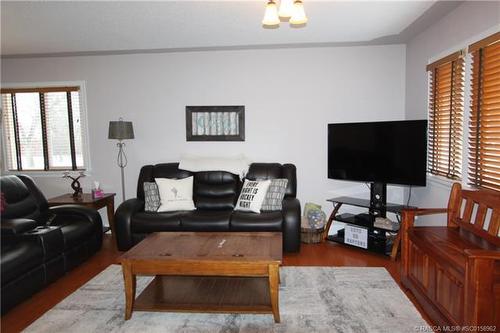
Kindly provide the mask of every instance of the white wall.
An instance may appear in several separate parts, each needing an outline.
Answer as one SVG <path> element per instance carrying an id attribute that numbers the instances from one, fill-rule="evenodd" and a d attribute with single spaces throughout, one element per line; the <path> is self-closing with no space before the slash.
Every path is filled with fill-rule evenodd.
<path id="1" fill-rule="evenodd" d="M 406 64 L 406 118 L 411 119 L 422 119 L 427 117 L 428 107 L 428 79 L 426 69 L 427 64 L 449 54 L 464 48 L 471 43 L 500 30 L 500 1 L 490 2 L 465 2 L 447 15 L 411 40 L 407 45 Z M 439 177 L 428 178 L 428 184 L 426 188 L 417 188 L 413 189 L 411 204 L 420 207 L 446 207 L 451 186 L 451 182 L 441 180 Z M 438 224 L 435 218 L 425 218 L 418 222 L 422 224 Z M 466 91 L 469 82 L 467 74 L 466 79 Z M 468 101 L 466 97 L 465 106 L 467 112 Z M 443 224 L 445 219 L 440 219 Z"/>
<path id="2" fill-rule="evenodd" d="M 161 162 L 178 161 L 182 153 L 193 153 L 203 155 L 230 156 L 244 153 L 253 160 L 296 164 L 298 172 L 298 195 L 302 203 L 309 201 L 317 202 L 330 209 L 324 199 L 341 194 L 368 196 L 368 189 L 362 184 L 327 180 L 326 157 L 327 123 L 332 122 L 394 120 L 404 119 L 405 69 L 405 45 L 386 46 L 222 51 L 178 53 L 21 59 L 2 59 L 2 83 L 85 80 L 86 86 L 92 170 L 91 176 L 85 179 L 85 190 L 89 190 L 92 179 L 100 180 L 104 191 L 120 192 L 119 170 L 116 164 L 116 143 L 107 139 L 108 122 L 122 117 L 134 123 L 136 140 L 126 142 L 129 162 L 126 172 L 127 197 L 135 196 L 137 176 L 142 165 Z M 185 105 L 226 105 L 241 104 L 246 106 L 246 142 L 208 143 L 185 142 Z M 69 191 L 69 182 L 58 178 L 37 177 L 36 181 L 48 197 Z M 392 200 L 401 201 L 402 189 L 388 191 Z"/>

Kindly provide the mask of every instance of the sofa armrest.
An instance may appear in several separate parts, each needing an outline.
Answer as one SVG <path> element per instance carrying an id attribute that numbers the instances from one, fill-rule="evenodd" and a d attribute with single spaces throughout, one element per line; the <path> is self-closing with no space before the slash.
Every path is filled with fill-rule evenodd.
<path id="1" fill-rule="evenodd" d="M 1 237 L 2 245 L 14 244 L 20 241 L 30 241 L 35 242 L 40 244 L 40 240 L 32 234 L 36 229 L 38 225 L 36 221 L 31 219 L 19 218 L 13 219 L 2 219 L 1 226 Z"/>
<path id="2" fill-rule="evenodd" d="M 301 222 L 301 209 L 299 200 L 296 198 L 288 197 L 283 200 L 283 207 L 282 211 L 283 215 L 283 247 L 284 252 L 298 252 L 300 249 L 301 240 L 300 242 Z"/>
<path id="3" fill-rule="evenodd" d="M 95 224 L 95 225 L 99 230 L 101 234 L 103 227 L 102 219 L 98 211 L 95 209 L 79 205 L 67 204 L 69 205 L 63 205 L 51 207 L 49 210 L 51 213 L 56 215 L 56 224 L 60 224 L 62 222 L 67 223 L 71 223 L 72 218 L 77 217 L 77 218 L 86 220 L 91 223 Z M 65 219 L 62 221 L 60 220 Z"/>
<path id="4" fill-rule="evenodd" d="M 63 205 L 51 207 L 49 210 L 52 214 L 54 214 L 58 217 L 67 217 L 74 216 L 88 220 L 90 222 L 100 222 L 102 227 L 102 220 L 100 215 L 96 209 L 91 208 L 79 205 L 69 204 L 67 205 Z"/>
<path id="5" fill-rule="evenodd" d="M 133 244 L 132 238 L 131 225 L 131 217 L 136 213 L 144 209 L 144 201 L 135 197 L 134 199 L 129 199 L 125 201 L 120 205 L 116 211 L 115 216 L 115 223 L 117 246 L 120 251 L 125 251 L 131 248 Z"/>
<path id="6" fill-rule="evenodd" d="M 7 235 L 12 236 L 21 234 L 33 229 L 37 226 L 36 220 L 20 218 L 16 218 L 14 219 L 2 219 L 1 224 L 1 232 L 2 236 Z"/>
<path id="7" fill-rule="evenodd" d="M 99 238 L 99 242 L 102 242 L 103 229 L 103 225 L 101 216 L 97 210 L 95 209 L 79 205 L 67 204 L 69 205 L 63 205 L 51 207 L 49 210 L 49 212 L 55 215 L 53 225 L 60 225 L 71 224 L 75 219 L 82 220 L 82 219 L 87 221 L 93 225 L 95 231 Z M 52 224 L 52 220 L 51 220 L 46 224 Z"/>

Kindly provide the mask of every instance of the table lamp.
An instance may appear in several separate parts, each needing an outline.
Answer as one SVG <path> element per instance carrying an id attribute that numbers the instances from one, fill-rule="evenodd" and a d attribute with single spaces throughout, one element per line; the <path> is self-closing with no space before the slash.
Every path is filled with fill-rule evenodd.
<path id="1" fill-rule="evenodd" d="M 133 126 L 132 122 L 128 121 L 124 121 L 120 117 L 118 121 L 110 121 L 109 126 L 108 139 L 114 139 L 118 140 L 117 146 L 119 149 L 117 160 L 117 163 L 121 170 L 122 200 L 125 201 L 124 169 L 128 163 L 127 158 L 124 149 L 125 144 L 122 140 L 129 139 L 134 139 L 134 135 Z"/>

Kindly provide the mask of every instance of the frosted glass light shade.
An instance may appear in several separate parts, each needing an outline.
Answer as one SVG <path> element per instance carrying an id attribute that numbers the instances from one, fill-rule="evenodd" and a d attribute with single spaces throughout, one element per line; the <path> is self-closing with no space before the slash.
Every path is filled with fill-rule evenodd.
<path id="1" fill-rule="evenodd" d="M 304 7 L 302 1 L 298 0 L 294 1 L 294 7 L 293 14 L 290 20 L 290 24 L 295 25 L 305 24 L 308 20 L 305 13 Z"/>
<path id="2" fill-rule="evenodd" d="M 279 17 L 285 18 L 289 18 L 292 16 L 294 8 L 293 0 L 281 0 L 280 2 L 279 13 Z"/>
<path id="3" fill-rule="evenodd" d="M 262 24 L 266 26 L 274 26 L 279 25 L 280 21 L 278 14 L 278 10 L 275 2 L 271 0 L 267 3 L 263 20 L 262 19 Z"/>

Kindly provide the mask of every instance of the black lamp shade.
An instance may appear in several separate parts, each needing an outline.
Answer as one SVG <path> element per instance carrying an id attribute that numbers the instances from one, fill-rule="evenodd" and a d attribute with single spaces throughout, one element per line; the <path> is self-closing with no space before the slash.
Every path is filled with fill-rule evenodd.
<path id="1" fill-rule="evenodd" d="M 119 120 L 120 121 L 111 121 L 109 122 L 109 126 L 108 139 L 115 139 L 119 140 L 130 139 L 134 139 L 134 135 L 133 126 L 132 122 Z"/>

